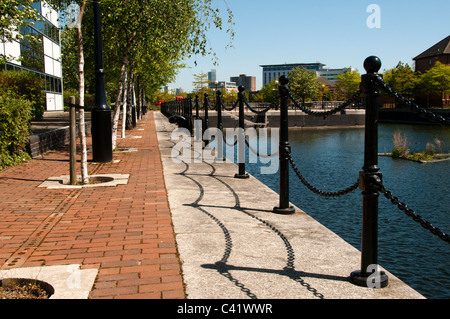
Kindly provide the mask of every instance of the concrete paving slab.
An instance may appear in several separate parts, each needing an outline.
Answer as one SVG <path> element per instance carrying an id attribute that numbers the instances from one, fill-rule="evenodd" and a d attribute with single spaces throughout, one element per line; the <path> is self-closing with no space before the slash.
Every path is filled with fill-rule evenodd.
<path id="1" fill-rule="evenodd" d="M 279 202 L 279 195 L 252 176 L 245 180 L 233 178 L 238 169 L 230 160 L 223 163 L 209 163 L 208 158 L 198 164 L 193 161 L 178 162 L 174 160 L 172 149 L 176 142 L 171 140 L 171 134 L 175 127 L 160 113 L 155 113 L 155 122 L 168 197 L 187 296 L 191 299 L 325 299 L 391 299 L 424 298 L 421 295 L 384 269 L 389 277 L 389 287 L 378 289 L 356 286 L 349 281 L 350 272 L 359 270 L 361 255 L 359 251 L 297 207 L 294 215 L 275 215 L 272 210 Z"/>

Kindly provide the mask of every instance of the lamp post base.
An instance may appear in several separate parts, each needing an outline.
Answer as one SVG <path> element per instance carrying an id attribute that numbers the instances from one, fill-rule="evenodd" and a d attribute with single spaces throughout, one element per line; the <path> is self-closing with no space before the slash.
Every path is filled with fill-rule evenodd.
<path id="1" fill-rule="evenodd" d="M 102 162 L 104 163 L 112 161 L 112 137 L 111 114 L 111 109 L 93 109 L 91 121 L 92 125 L 91 129 L 92 137 L 93 161 L 96 162 Z"/>

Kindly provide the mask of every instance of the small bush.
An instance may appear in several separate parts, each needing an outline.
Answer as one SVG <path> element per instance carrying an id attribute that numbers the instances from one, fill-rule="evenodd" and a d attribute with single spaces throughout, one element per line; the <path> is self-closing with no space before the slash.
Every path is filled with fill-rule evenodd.
<path id="1" fill-rule="evenodd" d="M 11 93 L 7 93 L 0 95 L 0 170 L 7 166 L 15 165 L 30 157 L 26 151 L 29 142 L 30 130 L 30 123 L 32 111 L 32 102 L 24 99 L 18 98 Z"/>
<path id="2" fill-rule="evenodd" d="M 435 149 L 435 145 L 431 144 L 433 143 L 428 142 L 426 145 L 426 149 L 425 154 L 432 156 L 433 155 L 436 153 Z"/>
<path id="3" fill-rule="evenodd" d="M 45 111 L 45 94 L 43 91 L 44 82 L 34 73 L 25 71 L 0 71 L 0 96 L 11 94 L 7 92 L 13 93 L 18 98 L 22 98 L 31 102 L 31 117 L 37 119 L 42 118 Z"/>
<path id="4" fill-rule="evenodd" d="M 402 152 L 398 149 L 397 148 L 393 148 L 392 153 L 392 157 L 394 158 L 398 158 L 402 156 Z"/>
<path id="5" fill-rule="evenodd" d="M 67 90 L 69 91 L 64 91 L 63 95 L 64 103 L 64 110 L 68 112 L 69 108 L 70 96 L 75 96 L 76 102 L 74 103 L 79 104 L 79 93 L 72 90 Z M 90 112 L 95 104 L 95 94 L 85 94 L 84 104 L 85 106 L 84 108 L 86 112 Z"/>

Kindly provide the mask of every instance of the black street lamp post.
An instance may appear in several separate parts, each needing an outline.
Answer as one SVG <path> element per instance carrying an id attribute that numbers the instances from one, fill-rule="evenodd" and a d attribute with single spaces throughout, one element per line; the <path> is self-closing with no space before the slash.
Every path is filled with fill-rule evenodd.
<path id="1" fill-rule="evenodd" d="M 103 63 L 103 47 L 101 27 L 101 16 L 99 0 L 93 0 L 94 18 L 94 32 L 95 54 L 96 81 L 95 92 L 95 104 L 92 110 L 92 117 L 91 122 L 92 126 L 91 130 L 92 136 L 93 160 L 95 162 L 108 162 L 112 161 L 112 138 L 111 115 L 111 110 L 108 105 L 106 98 L 105 81 L 105 73 Z"/>

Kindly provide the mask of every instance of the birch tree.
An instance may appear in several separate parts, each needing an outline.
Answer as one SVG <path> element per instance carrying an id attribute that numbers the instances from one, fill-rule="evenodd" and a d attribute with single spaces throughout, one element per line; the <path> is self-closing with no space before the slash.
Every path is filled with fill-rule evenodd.
<path id="1" fill-rule="evenodd" d="M 86 136 L 85 125 L 84 102 L 85 87 L 84 66 L 84 52 L 83 43 L 82 24 L 82 20 L 86 5 L 86 1 L 82 1 L 80 8 L 76 27 L 77 31 L 78 48 L 79 66 L 79 129 L 81 149 L 81 184 L 87 184 L 89 180 L 87 165 L 87 155 Z"/>
<path id="2" fill-rule="evenodd" d="M 84 109 L 85 105 L 85 70 L 84 72 L 85 63 L 82 25 L 83 17 L 86 7 L 86 0 L 71 1 L 65 0 L 46 0 L 55 9 L 63 10 L 67 14 L 62 14 L 62 17 L 70 28 L 73 26 L 73 22 L 75 19 L 75 28 L 77 33 L 76 40 L 78 59 L 78 77 L 79 83 L 78 87 L 79 103 L 79 128 L 81 151 L 81 184 L 85 184 L 89 183 L 89 178 L 87 164 L 87 149 L 86 140 L 85 117 Z"/>
<path id="3" fill-rule="evenodd" d="M 113 111 L 112 124 L 112 145 L 114 150 L 117 144 L 116 140 L 122 100 L 125 88 L 125 77 L 127 70 L 131 70 L 130 63 L 135 62 L 134 69 L 128 80 L 130 82 L 132 74 L 140 80 L 144 95 L 148 95 L 158 91 L 161 86 L 173 80 L 178 70 L 185 65 L 180 63 L 184 58 L 199 55 L 214 55 L 208 41 L 206 32 L 212 27 L 222 29 L 223 25 L 221 11 L 213 5 L 214 0 L 129 0 L 125 1 L 107 0 L 101 0 L 101 6 L 105 69 L 107 77 L 115 76 L 116 88 L 114 93 L 116 106 Z M 230 34 L 230 43 L 233 35 L 231 10 L 227 8 L 229 28 L 226 32 Z M 71 3 L 69 0 L 50 0 L 61 8 Z M 84 21 L 84 35 L 92 32 L 91 28 L 87 28 Z M 80 4 L 81 0 L 71 1 Z"/>

